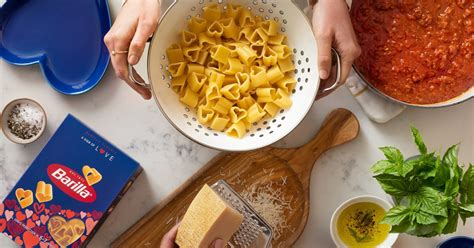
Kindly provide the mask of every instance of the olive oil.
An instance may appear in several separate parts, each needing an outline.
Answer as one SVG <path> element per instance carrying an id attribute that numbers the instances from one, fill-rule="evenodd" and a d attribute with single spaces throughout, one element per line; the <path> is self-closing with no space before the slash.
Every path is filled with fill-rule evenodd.
<path id="1" fill-rule="evenodd" d="M 337 221 L 337 231 L 342 241 L 349 247 L 365 247 L 363 248 L 375 247 L 383 242 L 388 236 L 390 229 L 390 225 L 378 223 L 384 218 L 385 210 L 375 203 L 363 202 L 359 202 L 351 205 L 342 211 Z"/>

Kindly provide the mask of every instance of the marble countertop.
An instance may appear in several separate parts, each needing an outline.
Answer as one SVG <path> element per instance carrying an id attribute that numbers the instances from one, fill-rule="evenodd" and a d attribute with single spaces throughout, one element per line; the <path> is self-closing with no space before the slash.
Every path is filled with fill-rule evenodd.
<path id="1" fill-rule="evenodd" d="M 160 201 L 187 179 L 218 152 L 201 146 L 185 138 L 169 124 L 153 101 L 144 101 L 125 84 L 115 77 L 111 67 L 99 86 L 87 94 L 73 97 L 61 95 L 48 86 L 37 65 L 23 67 L 10 65 L 0 60 L 0 109 L 14 98 L 28 97 L 36 100 L 42 104 L 48 115 L 48 128 L 43 137 L 34 144 L 22 146 L 11 143 L 4 136 L 0 136 L 0 199 L 6 195 L 42 148 L 68 112 L 72 113 L 138 161 L 144 168 L 144 172 L 121 201 L 91 242 L 90 247 L 105 247 Z M 461 142 L 460 162 L 474 162 L 474 100 L 453 107 L 441 109 L 422 109 L 410 108 L 387 124 L 377 124 L 369 120 L 346 88 L 342 87 L 333 94 L 315 103 L 309 114 L 300 126 L 284 139 L 274 145 L 282 147 L 295 147 L 303 144 L 313 137 L 326 114 L 336 108 L 342 107 L 351 110 L 359 119 L 361 126 L 360 136 L 354 141 L 326 153 L 319 159 L 312 173 L 311 190 L 311 211 L 306 229 L 295 247 L 333 247 L 329 232 L 329 224 L 332 213 L 339 204 L 354 196 L 366 194 L 386 197 L 377 183 L 368 172 L 369 166 L 383 157 L 376 147 L 388 145 L 399 146 L 404 154 L 416 154 L 416 148 L 412 143 L 409 131 L 409 125 L 415 125 L 420 129 L 430 149 L 443 150 L 449 145 Z M 429 239 L 401 235 L 394 247 L 433 247 L 448 236 L 437 237 Z M 470 219 L 466 226 L 459 225 L 456 235 L 474 236 L 474 219 Z M 112 12 L 116 14 L 120 5 L 119 0 L 111 3 Z M 0 247 L 7 247 L 12 244 L 3 237 L 0 240 Z M 146 75 L 143 61 L 138 67 L 139 72 Z"/>

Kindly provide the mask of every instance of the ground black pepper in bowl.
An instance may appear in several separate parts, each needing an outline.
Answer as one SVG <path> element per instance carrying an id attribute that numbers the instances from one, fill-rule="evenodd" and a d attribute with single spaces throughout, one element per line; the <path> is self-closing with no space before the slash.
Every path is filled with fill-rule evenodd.
<path id="1" fill-rule="evenodd" d="M 24 140 L 28 140 L 33 138 L 40 134 L 43 128 L 44 116 L 43 110 L 29 103 L 18 103 L 12 107 L 11 111 L 8 113 L 7 126 L 11 133 L 17 137 Z"/>

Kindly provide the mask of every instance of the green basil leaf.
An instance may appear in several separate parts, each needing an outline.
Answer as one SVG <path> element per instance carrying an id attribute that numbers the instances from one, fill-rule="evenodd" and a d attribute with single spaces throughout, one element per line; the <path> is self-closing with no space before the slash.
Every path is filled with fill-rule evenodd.
<path id="1" fill-rule="evenodd" d="M 398 225 L 392 225 L 391 228 L 390 232 L 393 233 L 406 233 L 410 231 L 410 230 L 414 228 L 415 227 L 411 225 L 410 221 L 406 220 L 404 221 Z"/>
<path id="2" fill-rule="evenodd" d="M 404 162 L 404 159 L 402 153 L 397 148 L 391 147 L 381 147 L 380 149 L 384 154 L 388 161 L 389 161 L 395 164 L 400 164 Z"/>
<path id="3" fill-rule="evenodd" d="M 434 153 L 430 153 L 428 154 L 422 155 L 417 159 L 417 163 L 414 164 L 414 173 L 423 179 L 434 178 L 436 175 L 436 162 L 437 158 Z"/>
<path id="4" fill-rule="evenodd" d="M 409 195 L 411 193 L 409 190 L 409 186 L 406 182 L 406 179 L 402 177 L 388 174 L 382 174 L 380 175 L 374 176 L 374 177 L 379 183 L 384 191 L 388 194 L 398 197 Z"/>
<path id="5" fill-rule="evenodd" d="M 459 208 L 456 199 L 452 199 L 452 200 L 448 202 L 447 206 L 448 212 L 448 222 L 441 233 L 446 234 L 452 233 L 456 231 L 458 222 L 459 214 Z"/>
<path id="6" fill-rule="evenodd" d="M 417 211 L 420 210 L 430 214 L 440 216 L 447 217 L 447 200 L 442 197 L 439 191 L 431 187 L 427 186 L 421 186 L 418 190 L 409 196 L 410 206 Z"/>
<path id="7" fill-rule="evenodd" d="M 411 129 L 412 134 L 414 141 L 418 148 L 418 149 L 422 155 L 427 153 L 427 149 L 425 143 L 424 143 L 422 138 L 420 134 L 418 129 L 412 126 Z"/>
<path id="8" fill-rule="evenodd" d="M 432 224 L 424 225 L 416 223 L 410 226 L 412 227 L 406 233 L 417 236 L 422 237 L 432 237 L 441 234 L 443 230 L 448 222 L 448 219 L 445 217 L 436 216 L 437 222 Z"/>
<path id="9" fill-rule="evenodd" d="M 447 153 L 443 159 L 444 163 L 446 163 L 450 166 L 449 169 L 449 173 L 450 177 L 446 182 L 444 192 L 445 195 L 449 197 L 456 198 L 459 193 L 462 173 L 462 169 L 458 166 L 457 161 L 457 155 L 456 148 L 451 149 L 451 147 Z"/>
<path id="10" fill-rule="evenodd" d="M 458 167 L 458 151 L 459 145 L 454 145 L 449 148 L 448 149 L 444 155 L 443 158 L 442 162 L 452 168 Z"/>
<path id="11" fill-rule="evenodd" d="M 474 213 L 474 204 L 462 204 L 458 206 L 461 208 L 459 209 L 461 209 L 468 212 Z"/>
<path id="12" fill-rule="evenodd" d="M 384 224 L 388 224 L 394 226 L 394 225 L 398 225 L 405 221 L 410 215 L 411 211 L 409 208 L 402 206 L 398 206 L 391 208 L 385 215 L 383 219 L 382 219 L 380 223 Z"/>
<path id="13" fill-rule="evenodd" d="M 411 230 L 407 231 L 408 234 L 413 235 L 420 237 L 432 237 L 440 234 L 442 231 L 447 222 L 447 218 L 443 218 L 434 223 L 426 225 L 419 224 L 417 223 L 413 224 L 413 226 Z"/>
<path id="14" fill-rule="evenodd" d="M 457 230 L 458 218 L 458 212 L 450 212 L 448 215 L 448 221 L 442 232 L 442 234 L 449 234 L 454 232 Z"/>
<path id="15" fill-rule="evenodd" d="M 471 163 L 469 167 L 464 174 L 460 187 L 461 197 L 460 196 L 461 203 L 466 204 L 474 204 L 474 167 Z"/>
<path id="16" fill-rule="evenodd" d="M 437 234 L 432 236 L 440 235 L 448 223 L 448 218 L 446 217 L 438 217 L 438 222 L 434 224 L 431 224 L 435 226 L 435 230 L 433 231 Z"/>
<path id="17" fill-rule="evenodd" d="M 449 167 L 442 163 L 441 159 L 438 155 L 436 162 L 435 163 L 436 172 L 435 176 L 433 180 L 433 184 L 439 187 L 443 187 L 443 189 L 446 182 L 450 177 L 450 171 Z"/>
<path id="18" fill-rule="evenodd" d="M 446 182 L 444 194 L 449 197 L 451 197 L 453 198 L 457 196 L 459 192 L 459 178 L 455 177 L 452 177 Z"/>
<path id="19" fill-rule="evenodd" d="M 403 155 L 401 153 L 397 148 L 391 147 L 383 147 L 379 149 L 384 152 L 384 154 L 387 159 L 386 162 L 381 162 L 382 164 L 377 163 L 375 169 L 379 169 L 382 167 L 384 167 L 383 173 L 394 175 L 399 175 L 404 177 L 410 172 L 413 170 L 413 163 L 409 163 L 404 161 Z"/>
<path id="20" fill-rule="evenodd" d="M 414 167 L 413 163 L 405 162 L 401 164 L 399 170 L 399 174 L 403 177 L 404 177 L 411 172 L 414 168 Z"/>
<path id="21" fill-rule="evenodd" d="M 414 214 L 415 216 L 415 220 L 418 224 L 427 225 L 435 223 L 437 223 L 438 220 L 436 219 L 435 215 L 421 211 L 419 211 Z"/>
<path id="22" fill-rule="evenodd" d="M 474 204 L 462 204 L 458 207 L 460 208 L 460 213 L 459 211 L 460 216 L 463 221 L 463 224 L 465 224 L 467 218 L 474 217 Z"/>
<path id="23" fill-rule="evenodd" d="M 385 173 L 392 174 L 390 173 L 385 171 L 389 170 L 390 167 L 393 167 L 393 163 L 387 160 L 381 160 L 377 162 L 371 167 L 371 171 L 375 174 L 380 174 Z"/>

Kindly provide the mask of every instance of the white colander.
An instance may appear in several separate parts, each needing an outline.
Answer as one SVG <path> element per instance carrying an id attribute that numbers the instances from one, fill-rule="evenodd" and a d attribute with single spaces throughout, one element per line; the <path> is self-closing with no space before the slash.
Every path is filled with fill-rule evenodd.
<path id="1" fill-rule="evenodd" d="M 320 84 L 317 62 L 317 49 L 311 26 L 303 12 L 291 0 L 176 0 L 164 14 L 151 42 L 148 55 L 148 73 L 150 85 L 141 83 L 133 78 L 133 73 L 130 73 L 132 80 L 141 85 L 150 88 L 162 112 L 174 127 L 187 137 L 205 146 L 221 150 L 232 151 L 244 151 L 257 149 L 271 144 L 281 139 L 293 130 L 303 119 L 310 109 L 316 97 Z M 283 110 L 273 118 L 266 118 L 257 123 L 253 124 L 248 133 L 241 139 L 229 137 L 223 132 L 214 131 L 200 124 L 197 120 L 195 111 L 190 109 L 179 101 L 179 97 L 170 87 L 171 77 L 167 70 L 168 61 L 166 55 L 166 49 L 172 44 L 178 42 L 180 31 L 187 28 L 187 21 L 193 16 L 202 14 L 202 8 L 208 4 L 217 2 L 223 8 L 229 3 L 246 7 L 255 15 L 259 15 L 266 19 L 274 19 L 281 24 L 281 32 L 287 36 L 289 45 L 293 50 L 294 55 L 296 86 L 291 97 L 294 105 L 289 109 Z M 337 86 L 338 81 L 323 90 L 319 90 L 320 93 L 325 94 Z M 340 64 L 338 56 L 336 60 Z"/>

